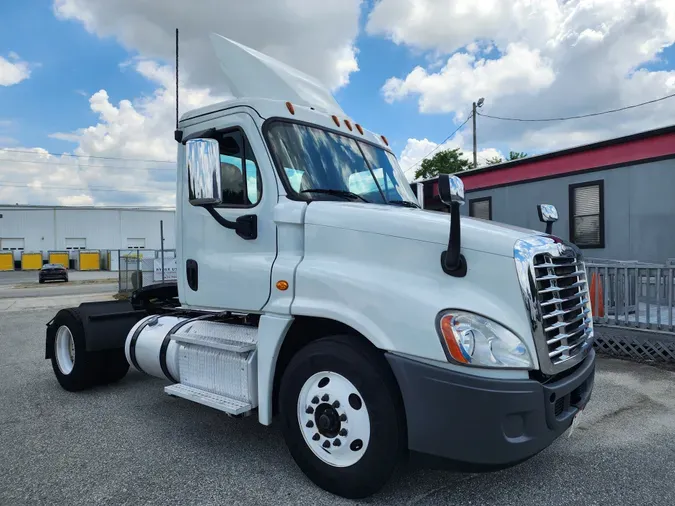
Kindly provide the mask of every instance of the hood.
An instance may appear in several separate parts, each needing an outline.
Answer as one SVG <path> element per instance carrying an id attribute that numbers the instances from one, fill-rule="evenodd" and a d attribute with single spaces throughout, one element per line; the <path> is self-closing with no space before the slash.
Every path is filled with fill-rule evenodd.
<path id="1" fill-rule="evenodd" d="M 327 201 L 314 201 L 308 206 L 305 216 L 305 224 L 328 226 L 440 244 L 447 246 L 450 229 L 450 214 L 441 212 L 385 205 Z M 469 249 L 513 258 L 515 242 L 519 239 L 543 234 L 537 231 L 479 219 L 461 216 L 462 249 Z"/>

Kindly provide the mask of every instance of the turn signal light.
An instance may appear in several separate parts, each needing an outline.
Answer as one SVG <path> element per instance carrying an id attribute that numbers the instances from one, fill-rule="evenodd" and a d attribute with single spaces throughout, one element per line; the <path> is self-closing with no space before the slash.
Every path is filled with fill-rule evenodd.
<path id="1" fill-rule="evenodd" d="M 469 364 L 469 358 L 459 345 L 456 330 L 454 327 L 455 319 L 453 315 L 449 314 L 442 317 L 440 321 L 440 328 L 449 353 L 453 359 L 460 363 Z"/>
<path id="2" fill-rule="evenodd" d="M 284 291 L 288 289 L 289 288 L 289 284 L 288 282 L 284 280 L 281 280 L 276 283 L 276 288 L 281 291 Z"/>

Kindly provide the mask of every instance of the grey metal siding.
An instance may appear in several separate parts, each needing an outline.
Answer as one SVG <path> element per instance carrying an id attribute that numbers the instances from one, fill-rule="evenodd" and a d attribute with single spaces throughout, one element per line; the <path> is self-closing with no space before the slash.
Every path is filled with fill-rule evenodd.
<path id="1" fill-rule="evenodd" d="M 569 185 L 598 180 L 604 180 L 604 208 L 605 248 L 584 248 L 585 257 L 652 262 L 663 262 L 675 256 L 675 159 L 667 160 L 516 184 L 485 190 L 467 191 L 466 200 L 492 196 L 492 220 L 543 231 L 545 227 L 538 219 L 536 207 L 537 203 L 548 203 L 557 206 L 560 218 L 553 226 L 553 234 L 569 241 Z M 469 215 L 469 210 L 466 204 L 462 209 L 462 214 Z"/>

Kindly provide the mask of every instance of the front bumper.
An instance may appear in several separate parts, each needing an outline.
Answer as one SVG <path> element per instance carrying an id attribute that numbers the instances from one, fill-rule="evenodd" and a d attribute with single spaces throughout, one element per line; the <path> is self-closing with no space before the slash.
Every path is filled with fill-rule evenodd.
<path id="1" fill-rule="evenodd" d="M 393 354 L 386 355 L 399 384 L 404 402 L 408 431 L 409 450 L 451 460 L 457 463 L 471 466 L 504 467 L 522 462 L 548 446 L 569 428 L 576 413 L 585 407 L 591 395 L 595 370 L 595 353 L 592 348 L 585 360 L 571 372 L 550 383 L 544 384 L 534 380 L 509 380 L 478 377 L 432 366 Z"/>

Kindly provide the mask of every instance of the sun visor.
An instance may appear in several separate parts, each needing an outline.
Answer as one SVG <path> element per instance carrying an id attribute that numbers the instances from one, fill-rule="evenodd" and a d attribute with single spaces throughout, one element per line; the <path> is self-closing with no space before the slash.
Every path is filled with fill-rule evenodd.
<path id="1" fill-rule="evenodd" d="M 300 71 L 262 53 L 217 34 L 210 34 L 211 42 L 231 92 L 237 98 L 261 98 L 291 102 L 297 105 L 303 105 L 334 114 L 345 114 L 329 90 L 316 79 Z"/>

